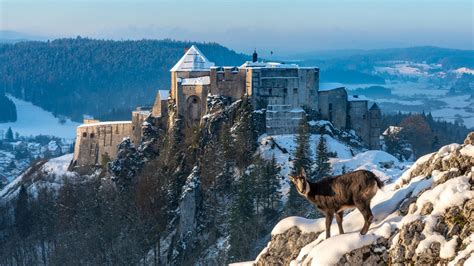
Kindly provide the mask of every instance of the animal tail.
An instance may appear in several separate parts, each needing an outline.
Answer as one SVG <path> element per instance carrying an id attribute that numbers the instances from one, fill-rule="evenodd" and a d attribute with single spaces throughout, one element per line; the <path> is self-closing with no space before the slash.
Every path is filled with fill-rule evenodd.
<path id="1" fill-rule="evenodd" d="M 384 182 L 380 180 L 381 179 L 372 172 L 367 170 L 365 170 L 366 174 L 366 176 L 370 179 L 374 179 L 376 182 L 378 188 L 380 189 L 384 186 Z"/>
<path id="2" fill-rule="evenodd" d="M 374 178 L 377 184 L 377 187 L 380 189 L 382 189 L 383 185 L 384 187 L 384 182 L 379 179 L 379 177 L 377 177 L 374 173 Z"/>

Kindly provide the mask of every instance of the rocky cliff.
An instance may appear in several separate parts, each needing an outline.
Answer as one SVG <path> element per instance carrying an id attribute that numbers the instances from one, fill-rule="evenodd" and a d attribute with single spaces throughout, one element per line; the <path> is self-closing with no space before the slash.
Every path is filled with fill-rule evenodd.
<path id="1" fill-rule="evenodd" d="M 400 265 L 414 264 L 419 265 L 447 264 L 454 265 L 474 265 L 474 212 L 474 194 L 473 190 L 474 178 L 474 131 L 467 138 L 464 144 L 453 144 L 443 147 L 437 152 L 423 156 L 398 178 L 384 187 L 373 199 L 372 204 L 375 220 L 367 234 L 363 236 L 359 234 L 363 221 L 362 217 L 356 209 L 347 213 L 343 224 L 346 234 L 338 235 L 335 221 L 332 227 L 333 237 L 324 240 L 324 219 L 311 220 L 298 217 L 289 217 L 280 221 L 273 229 L 271 240 L 252 264 L 263 265 L 385 265 L 389 264 Z"/>

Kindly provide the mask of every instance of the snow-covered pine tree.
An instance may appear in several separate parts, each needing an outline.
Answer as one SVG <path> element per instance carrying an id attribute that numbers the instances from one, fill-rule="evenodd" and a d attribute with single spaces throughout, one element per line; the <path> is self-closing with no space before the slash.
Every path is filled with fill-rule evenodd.
<path id="1" fill-rule="evenodd" d="M 310 136 L 309 127 L 307 123 L 306 117 L 303 117 L 299 125 L 298 130 L 296 137 L 296 147 L 293 164 L 292 174 L 299 174 L 301 171 L 301 169 L 305 169 L 305 171 L 310 177 L 312 163 L 311 159 L 310 140 Z M 293 184 L 291 184 L 289 193 L 288 200 L 285 207 L 285 212 L 289 215 L 294 215 L 305 216 L 308 212 L 311 206 L 305 199 L 298 194 Z"/>
<path id="2" fill-rule="evenodd" d="M 297 135 L 295 140 L 296 144 L 295 156 L 293 164 L 293 173 L 300 173 L 303 168 L 307 174 L 311 173 L 312 157 L 310 146 L 310 133 L 308 124 L 305 116 L 304 116 L 300 123 L 298 129 Z"/>
<path id="3" fill-rule="evenodd" d="M 9 127 L 5 135 L 5 140 L 9 141 L 13 141 L 14 139 L 13 131 L 12 131 L 11 127 Z"/>
<path id="4" fill-rule="evenodd" d="M 329 162 L 328 149 L 326 141 L 323 134 L 321 134 L 319 140 L 318 144 L 316 148 L 316 154 L 315 169 L 313 177 L 314 180 L 316 180 L 324 177 L 330 175 L 331 171 L 331 167 Z"/>

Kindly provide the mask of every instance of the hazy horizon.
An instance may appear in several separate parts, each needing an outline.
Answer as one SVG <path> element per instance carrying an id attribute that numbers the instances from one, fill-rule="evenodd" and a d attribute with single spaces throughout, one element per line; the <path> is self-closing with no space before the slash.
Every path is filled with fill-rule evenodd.
<path id="1" fill-rule="evenodd" d="M 168 1 L 94 1 L 90 0 L 40 1 L 21 1 L 0 0 L 1 15 L 0 30 L 17 32 L 37 38 L 49 39 L 80 36 L 103 39 L 169 39 L 219 43 L 239 52 L 249 53 L 255 48 L 263 52 L 273 51 L 279 55 L 341 49 L 377 49 L 420 46 L 434 46 L 459 49 L 473 49 L 473 7 L 471 1 L 428 1 L 424 0 L 408 1 L 369 1 L 349 0 L 336 2 L 300 0 L 289 3 L 280 0 L 274 1 L 265 0 L 256 2 L 246 0 L 240 1 L 221 1 L 211 0 L 195 2 L 187 0 L 178 2 Z"/>

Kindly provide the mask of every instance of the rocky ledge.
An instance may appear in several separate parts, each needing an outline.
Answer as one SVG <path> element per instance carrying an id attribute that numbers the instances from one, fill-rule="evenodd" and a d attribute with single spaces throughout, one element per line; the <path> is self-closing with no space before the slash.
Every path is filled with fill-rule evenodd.
<path id="1" fill-rule="evenodd" d="M 455 265 L 473 265 L 474 261 L 474 194 L 473 190 L 474 178 L 474 132 L 471 132 L 463 144 L 453 144 L 443 147 L 437 152 L 423 156 L 416 163 L 394 182 L 378 192 L 372 203 L 375 220 L 366 236 L 359 235 L 361 215 L 356 211 L 352 211 L 347 214 L 344 221 L 345 234 L 338 236 L 336 227 L 332 227 L 333 237 L 324 240 L 324 219 L 310 220 L 298 217 L 290 217 L 283 220 L 273 229 L 271 240 L 254 262 L 258 265 L 308 265 L 314 264 L 349 265 L 405 265 L 409 264 L 422 265 L 446 264 Z"/>

